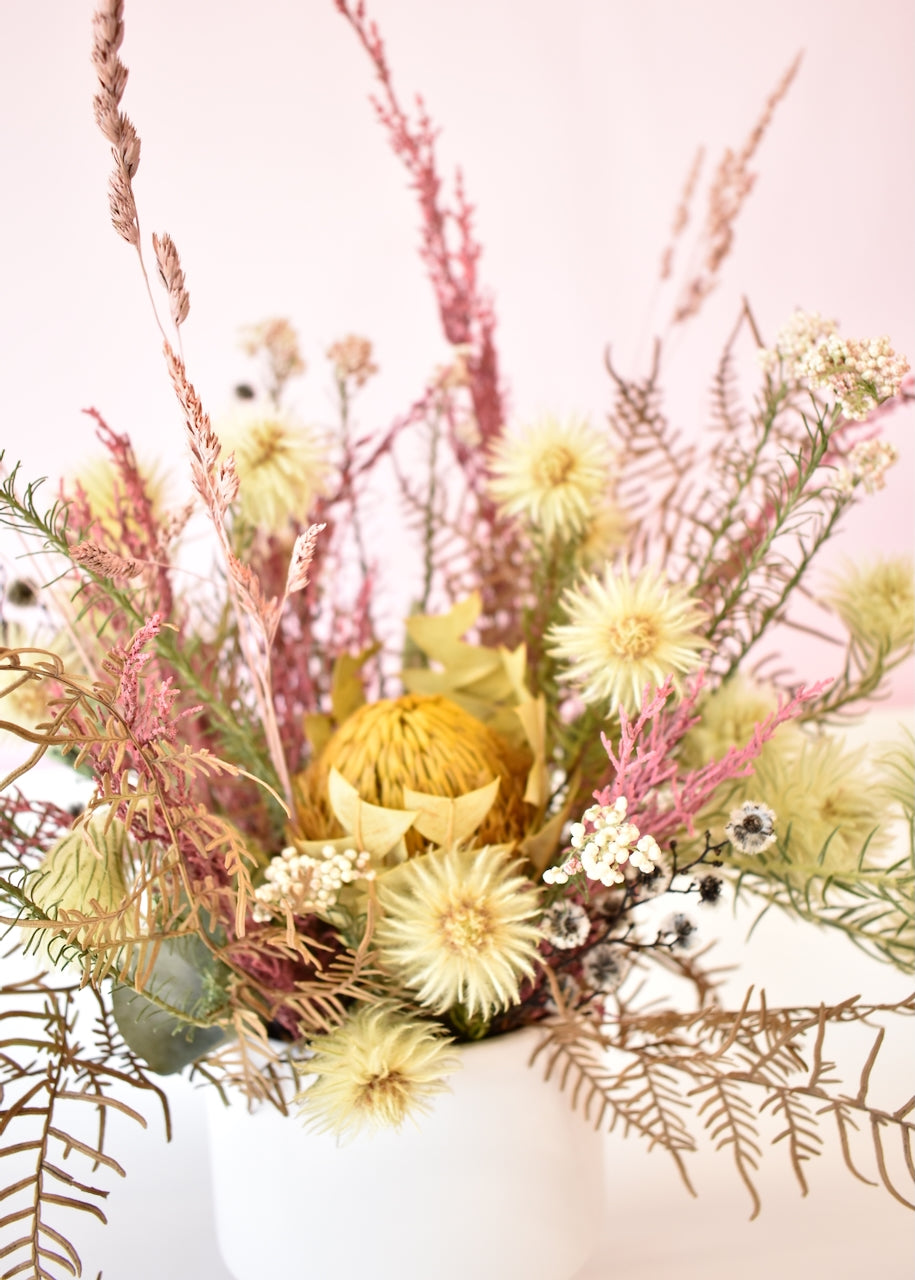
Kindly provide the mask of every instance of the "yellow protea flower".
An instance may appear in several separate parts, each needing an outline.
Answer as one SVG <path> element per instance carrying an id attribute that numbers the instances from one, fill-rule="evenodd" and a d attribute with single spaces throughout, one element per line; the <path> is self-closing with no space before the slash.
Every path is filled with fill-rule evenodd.
<path id="1" fill-rule="evenodd" d="M 911 554 L 879 558 L 868 563 L 846 565 L 841 575 L 834 579 L 826 598 L 856 640 L 870 648 L 878 648 L 888 653 L 912 647 L 915 636 L 915 568 Z"/>
<path id="2" fill-rule="evenodd" d="M 633 579 L 625 565 L 618 569 L 608 564 L 602 577 L 586 574 L 577 586 L 566 591 L 561 602 L 569 622 L 552 626 L 547 634 L 551 655 L 562 661 L 559 679 L 577 686 L 585 703 L 609 702 L 611 711 L 622 705 L 630 713 L 639 707 L 646 684 L 660 685 L 667 676 L 686 672 L 699 665 L 699 653 L 706 645 L 702 630 L 705 614 L 683 586 L 668 582 L 659 572 L 647 566 Z"/>
<path id="3" fill-rule="evenodd" d="M 302 1113 L 316 1130 L 348 1138 L 363 1129 L 399 1128 L 405 1120 L 429 1112 L 431 1098 L 448 1088 L 445 1078 L 459 1065 L 448 1040 L 434 1024 L 401 1015 L 386 1005 L 361 1008 L 331 1032 L 311 1038 L 313 1055 L 301 1069 L 314 1079 L 296 1098 Z"/>
<path id="4" fill-rule="evenodd" d="M 548 416 L 536 424 L 506 434 L 495 445 L 489 459 L 489 491 L 504 515 L 521 517 L 549 541 L 556 539 L 569 541 L 584 533 L 606 495 L 609 486 L 611 458 L 606 437 L 584 419 L 573 419 L 562 423 Z"/>
<path id="5" fill-rule="evenodd" d="M 311 430 L 276 408 L 261 406 L 239 410 L 218 424 L 217 433 L 225 452 L 234 454 L 240 485 L 237 509 L 244 522 L 268 533 L 282 533 L 290 520 L 305 521 L 316 497 L 325 490 L 329 472 L 327 445 Z"/>
<path id="6" fill-rule="evenodd" d="M 866 751 L 847 751 L 841 738 L 823 737 L 806 740 L 800 750 L 769 755 L 757 761 L 753 777 L 740 782 L 734 803 L 746 798 L 761 802 L 778 814 L 778 845 L 766 857 L 772 872 L 801 887 L 816 879 L 836 875 L 854 878 L 866 845 L 868 865 L 873 865 L 874 859 L 886 845 L 889 835 L 887 801 L 867 766 Z M 740 857 L 733 854 L 728 861 L 744 866 Z"/>
<path id="7" fill-rule="evenodd" d="M 459 1005 L 469 1018 L 486 1018 L 518 1001 L 521 981 L 533 976 L 536 951 L 543 932 L 532 922 L 541 910 L 540 892 L 520 874 L 504 845 L 466 849 L 437 849 L 404 863 L 378 880 L 378 895 L 382 913 L 374 935 L 379 963 L 408 988 L 420 1004 L 439 1015 Z"/>
<path id="8" fill-rule="evenodd" d="M 438 796 L 457 797 L 476 790 L 498 777 L 500 790 L 480 829 L 480 842 L 509 842 L 524 835 L 529 814 L 523 799 L 531 758 L 453 702 L 441 696 L 408 695 L 364 705 L 346 719 L 329 740 L 310 767 L 297 780 L 299 824 L 303 835 L 314 840 L 337 831 L 326 798 L 329 773 L 333 767 L 357 790 L 364 801 L 392 809 L 410 808 L 404 804 L 404 787 Z M 406 837 L 408 852 L 416 852 L 423 844 L 417 832 L 409 831 Z"/>

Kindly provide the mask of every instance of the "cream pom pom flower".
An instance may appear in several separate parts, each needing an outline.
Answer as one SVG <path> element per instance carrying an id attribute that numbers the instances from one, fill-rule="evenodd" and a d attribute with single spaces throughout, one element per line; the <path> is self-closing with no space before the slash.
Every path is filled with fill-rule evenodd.
<path id="1" fill-rule="evenodd" d="M 659 572 L 647 566 L 633 579 L 624 565 L 620 570 L 608 564 L 602 577 L 587 574 L 576 587 L 566 591 L 562 602 L 569 622 L 552 626 L 547 634 L 551 654 L 566 664 L 558 678 L 577 686 L 585 703 L 609 702 L 611 711 L 621 706 L 631 713 L 639 707 L 646 685 L 660 685 L 669 675 L 688 672 L 699 664 L 698 653 L 707 645 L 702 630 L 705 614 L 683 586 L 668 582 Z"/>
<path id="2" fill-rule="evenodd" d="M 378 894 L 383 913 L 374 935 L 379 963 L 415 993 L 418 1002 L 438 1015 L 460 1004 L 469 1017 L 487 1017 L 518 1001 L 521 980 L 533 976 L 535 951 L 544 934 L 532 921 L 542 909 L 538 890 L 517 871 L 506 846 L 486 846 L 472 849 L 438 849 L 410 860 L 378 880 Z"/>
<path id="3" fill-rule="evenodd" d="M 870 563 L 846 564 L 841 575 L 834 578 L 827 599 L 854 638 L 868 648 L 880 648 L 887 654 L 911 648 L 915 637 L 915 582 L 912 555 L 900 555 L 879 558 Z"/>
<path id="4" fill-rule="evenodd" d="M 446 1077 L 460 1064 L 450 1048 L 451 1042 L 435 1024 L 398 1014 L 389 1004 L 358 1008 L 340 1027 L 311 1039 L 312 1056 L 298 1070 L 312 1079 L 295 1098 L 303 1115 L 317 1132 L 332 1132 L 341 1137 L 352 1137 L 362 1129 L 399 1128 L 406 1119 L 429 1112 L 432 1097 L 448 1089 Z"/>
<path id="5" fill-rule="evenodd" d="M 270 533 L 282 533 L 290 520 L 305 521 L 316 497 L 325 491 L 329 472 L 328 450 L 325 443 L 316 434 L 281 411 L 268 406 L 255 406 L 237 412 L 218 423 L 217 433 L 225 453 L 234 453 L 239 482 L 238 510 L 244 522 Z"/>
<path id="6" fill-rule="evenodd" d="M 563 424 L 549 416 L 531 426 L 508 433 L 497 442 L 490 456 L 490 492 L 503 514 L 521 517 L 549 541 L 556 539 L 570 541 L 587 531 L 607 493 L 610 477 L 610 452 L 605 436 L 596 431 L 586 419 L 573 419 Z"/>

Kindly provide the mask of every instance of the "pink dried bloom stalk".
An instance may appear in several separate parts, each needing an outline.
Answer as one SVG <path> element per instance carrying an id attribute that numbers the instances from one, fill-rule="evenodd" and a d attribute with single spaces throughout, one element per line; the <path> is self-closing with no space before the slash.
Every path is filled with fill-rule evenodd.
<path id="1" fill-rule="evenodd" d="M 238 635 L 264 730 L 269 753 L 287 801 L 292 801 L 292 786 L 274 705 L 270 649 L 278 626 L 282 606 L 276 598 L 266 598 L 256 574 L 239 560 L 232 549 L 226 527 L 226 515 L 240 488 L 233 456 L 220 460 L 221 446 L 194 387 L 187 378 L 184 364 L 166 340 L 164 347 L 165 358 L 172 384 L 184 412 L 186 435 L 191 457 L 192 482 L 205 504 L 218 540 L 228 574 L 229 591 L 238 622 Z"/>
<path id="2" fill-rule="evenodd" d="M 672 276 L 675 247 L 676 243 L 688 225 L 690 216 L 690 209 L 697 185 L 704 157 L 704 147 L 699 147 L 696 153 L 681 194 L 680 200 L 675 211 L 671 229 L 671 240 L 661 256 L 660 280 L 665 280 Z"/>
<path id="3" fill-rule="evenodd" d="M 189 296 L 177 249 L 171 237 L 166 232 L 160 237 L 153 233 L 152 242 L 160 277 L 168 295 L 170 311 L 173 321 L 178 328 L 189 315 Z"/>
<path id="4" fill-rule="evenodd" d="M 132 123 L 119 108 L 128 77 L 127 69 L 117 54 L 124 37 L 123 0 L 103 0 L 93 17 L 93 42 L 91 59 L 98 78 L 99 89 L 93 101 L 96 122 L 102 133 L 111 144 L 114 168 L 109 181 L 109 199 L 112 221 L 116 231 L 126 241 L 138 248 L 140 243 L 137 213 L 131 181 L 138 168 L 140 155 L 140 140 Z"/>
<path id="5" fill-rule="evenodd" d="M 379 118 L 387 130 L 393 150 L 406 167 L 418 197 L 423 220 L 421 254 L 435 292 L 444 333 L 450 344 L 466 348 L 466 364 L 476 419 L 484 446 L 497 437 L 503 428 L 504 414 L 494 339 L 496 321 L 491 300 L 482 293 L 477 268 L 481 252 L 472 227 L 473 208 L 466 200 L 461 173 L 456 173 L 453 209 L 441 202 L 442 181 L 437 170 L 435 151 L 436 133 L 421 98 L 417 98 L 417 116 L 415 124 L 410 121 L 395 92 L 383 44 L 376 24 L 367 19 L 364 1 L 335 0 L 338 10 L 350 23 L 374 65 L 382 91 L 382 98 L 372 100 Z M 480 453 L 454 441 L 456 456 L 471 478 L 477 478 Z"/>
<path id="6" fill-rule="evenodd" d="M 155 606 L 163 616 L 170 617 L 173 606 L 173 595 L 167 560 L 169 544 L 175 535 L 173 529 L 160 525 L 145 481 L 141 473 L 130 438 L 113 430 L 95 408 L 83 411 L 96 422 L 96 436 L 109 453 L 117 480 L 112 493 L 113 514 L 119 525 L 118 540 L 129 553 L 129 557 L 151 570 L 149 580 L 155 591 Z M 101 545 L 101 538 L 90 539 Z"/>
<path id="7" fill-rule="evenodd" d="M 764 720 L 756 724 L 749 743 L 732 746 L 722 758 L 680 777 L 674 750 L 688 729 L 697 722 L 696 706 L 705 678 L 701 675 L 690 684 L 681 702 L 670 711 L 666 705 L 674 688 L 670 678 L 654 691 L 647 687 L 639 716 L 632 722 L 622 708 L 620 712 L 620 736 L 617 752 L 603 732 L 600 737 L 614 771 L 614 781 L 593 794 L 597 803 L 610 806 L 619 796 L 626 796 L 633 822 L 660 842 L 685 827 L 692 835 L 695 817 L 722 782 L 751 774 L 753 762 L 780 725 L 798 716 L 806 703 L 819 696 L 831 683 L 828 679 L 800 689 Z M 665 805 L 658 796 L 671 796 L 671 803 Z"/>
<path id="8" fill-rule="evenodd" d="M 145 669 L 154 657 L 148 647 L 160 632 L 162 620 L 160 614 L 153 614 L 133 636 L 125 646 L 115 646 L 103 661 L 103 669 L 116 680 L 115 704 L 140 747 L 162 739 L 175 742 L 176 729 L 173 709 L 178 694 L 172 687 L 171 677 L 155 683 L 150 683 L 144 679 Z"/>
<path id="9" fill-rule="evenodd" d="M 785 96 L 799 68 L 801 59 L 799 54 L 767 100 L 762 113 L 741 150 L 736 154 L 729 148 L 724 152 L 709 191 L 707 212 L 700 245 L 702 259 L 698 272 L 687 282 L 674 312 L 673 323 L 680 323 L 696 315 L 705 299 L 714 289 L 720 269 L 733 246 L 736 221 L 755 182 L 755 174 L 750 171 L 749 165 L 769 126 L 777 107 Z"/>
<path id="10" fill-rule="evenodd" d="M 105 578 L 114 579 L 130 579 L 138 576 L 144 571 L 144 565 L 139 561 L 129 557 L 120 556 L 110 551 L 93 541 L 84 540 L 70 547 L 69 553 L 72 561 L 93 573 Z"/>

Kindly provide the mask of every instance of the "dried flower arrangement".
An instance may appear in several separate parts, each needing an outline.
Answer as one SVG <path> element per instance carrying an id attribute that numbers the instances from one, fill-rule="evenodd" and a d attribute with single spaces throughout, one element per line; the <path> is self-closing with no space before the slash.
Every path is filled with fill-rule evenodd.
<path id="1" fill-rule="evenodd" d="M 832 1028 L 914 1006 L 721 1006 L 714 974 L 690 948 L 696 925 L 689 910 L 733 889 L 843 933 L 892 965 L 912 964 L 912 859 L 894 860 L 891 821 L 913 831 L 912 753 L 893 748 L 866 762 L 844 750 L 834 724 L 872 698 L 913 650 L 912 565 L 897 558 L 854 570 L 827 602 L 848 638 L 836 677 L 789 690 L 755 664 L 760 641 L 789 618 L 813 560 L 851 506 L 879 487 L 894 452 L 882 433 L 888 410 L 913 394 L 906 364 L 884 340 L 846 340 L 821 316 L 798 313 L 767 346 L 745 306 L 716 369 L 714 433 L 700 445 L 684 444 L 664 416 L 659 349 L 647 377 L 632 380 L 607 363 L 615 394 L 608 431 L 581 419 L 506 429 L 492 306 L 481 285 L 471 208 L 460 185 L 446 204 L 429 116 L 409 117 L 395 93 L 382 42 L 361 3 L 336 0 L 378 74 L 378 114 L 420 200 L 423 256 L 453 356 L 407 413 L 378 437 L 355 434 L 353 402 L 376 370 L 368 340 L 350 335 L 330 348 L 340 430 L 325 441 L 288 410 L 290 384 L 304 367 L 292 326 L 272 319 L 245 332 L 244 350 L 263 364 L 262 393 L 215 431 L 186 372 L 180 339 L 190 300 L 178 251 L 168 234 L 151 238 L 172 328 L 156 312 L 189 450 L 195 502 L 169 510 L 125 437 L 94 416 L 111 465 L 79 481 L 45 512 L 14 469 L 2 482 L 0 518 L 58 560 L 47 585 L 8 581 L 3 615 L 48 619 L 51 639 L 3 633 L 0 728 L 32 749 L 3 783 L 0 918 L 46 973 L 4 989 L 0 1155 L 40 1152 L 33 1175 L 12 1185 L 0 1226 L 21 1226 L 0 1254 L 13 1270 L 78 1272 L 81 1263 L 49 1214 L 70 1205 L 100 1215 L 97 1190 L 47 1158 L 50 1148 L 106 1164 L 104 1115 L 121 1083 L 164 1098 L 155 1074 L 181 1070 L 287 1108 L 290 1064 L 303 1075 L 299 1106 L 312 1124 L 344 1134 L 422 1113 L 453 1067 L 453 1044 L 540 1024 L 539 1063 L 561 1076 L 598 1123 L 618 1122 L 669 1152 L 687 1184 L 696 1128 L 715 1130 L 757 1208 L 754 1096 L 781 1115 L 796 1179 L 819 1148 L 818 1116 L 832 1116 L 852 1168 L 850 1133 L 863 1122 L 881 1181 L 904 1200 L 884 1152 L 888 1136 L 912 1156 L 910 1109 L 881 1109 L 867 1093 L 876 1043 L 852 1095 L 834 1080 L 827 1048 Z M 115 157 L 109 198 L 114 227 L 146 268 L 134 190 L 141 143 L 124 111 L 123 0 L 107 0 L 94 19 L 95 115 Z M 790 69 L 741 152 L 727 154 L 713 177 L 696 259 L 674 309 L 675 326 L 698 315 L 728 253 L 759 140 L 797 68 Z M 415 600 L 405 622 L 381 609 L 372 544 L 372 485 L 394 476 L 417 561 Z M 14 784 L 51 751 L 93 779 L 82 813 L 24 796 Z M 741 341 L 762 352 L 760 401 L 751 413 L 739 406 L 733 367 Z M 204 516 L 216 549 L 206 592 L 185 562 L 182 534 Z M 679 978 L 692 998 L 644 1006 L 638 987 L 653 970 Z M 75 1039 L 73 1000 L 87 987 L 99 1004 L 90 1042 Z M 696 179 L 691 178 L 663 270 L 672 273 Z"/>

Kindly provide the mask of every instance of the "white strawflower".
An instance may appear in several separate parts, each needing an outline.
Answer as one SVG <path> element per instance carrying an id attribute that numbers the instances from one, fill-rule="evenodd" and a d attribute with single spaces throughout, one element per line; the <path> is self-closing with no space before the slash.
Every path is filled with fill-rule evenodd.
<path id="1" fill-rule="evenodd" d="M 535 424 L 506 434 L 495 445 L 490 457 L 490 492 L 503 514 L 521 517 L 549 541 L 556 539 L 569 541 L 585 533 L 598 511 L 607 493 L 610 476 L 610 452 L 606 436 L 594 429 L 587 420 L 575 419 L 562 423 L 552 418 L 546 418 Z"/>
<path id="2" fill-rule="evenodd" d="M 586 703 L 609 702 L 611 711 L 622 705 L 629 713 L 638 709 L 646 685 L 660 685 L 670 675 L 690 671 L 699 664 L 698 654 L 706 645 L 702 630 L 705 614 L 683 586 L 668 582 L 659 571 L 646 567 L 633 579 L 625 565 L 618 570 L 608 565 L 602 578 L 587 574 L 576 587 L 565 592 L 562 603 L 569 622 L 552 626 L 547 634 L 551 654 L 564 664 L 558 678 L 577 686 Z"/>
<path id="3" fill-rule="evenodd" d="M 519 872 L 506 847 L 487 846 L 477 849 L 438 849 L 410 859 L 378 880 L 378 897 L 382 912 L 374 936 L 379 963 L 411 990 L 420 1004 L 439 1014 L 460 1004 L 469 1016 L 487 1017 L 517 1001 L 522 980 L 533 976 L 535 955 L 543 933 L 533 922 L 540 913 L 540 892 Z"/>
<path id="4" fill-rule="evenodd" d="M 731 811 L 730 818 L 724 829 L 727 837 L 732 846 L 742 853 L 756 854 L 763 851 L 776 841 L 777 835 L 775 828 L 776 813 L 766 805 L 755 801 L 745 801 L 742 806 Z"/>
<path id="5" fill-rule="evenodd" d="M 559 950 L 570 950 L 582 946 L 590 933 L 590 921 L 586 911 L 580 904 L 572 901 L 558 901 L 546 910 L 541 923 L 545 936 L 552 946 Z"/>
<path id="6" fill-rule="evenodd" d="M 448 1088 L 446 1078 L 459 1064 L 439 1026 L 400 1014 L 384 1004 L 373 1008 L 361 1008 L 332 1032 L 311 1038 L 312 1056 L 300 1070 L 314 1079 L 294 1100 L 301 1105 L 301 1112 L 317 1131 L 330 1131 L 344 1138 L 365 1129 L 400 1127 L 406 1119 L 428 1112 L 431 1098 Z"/>

